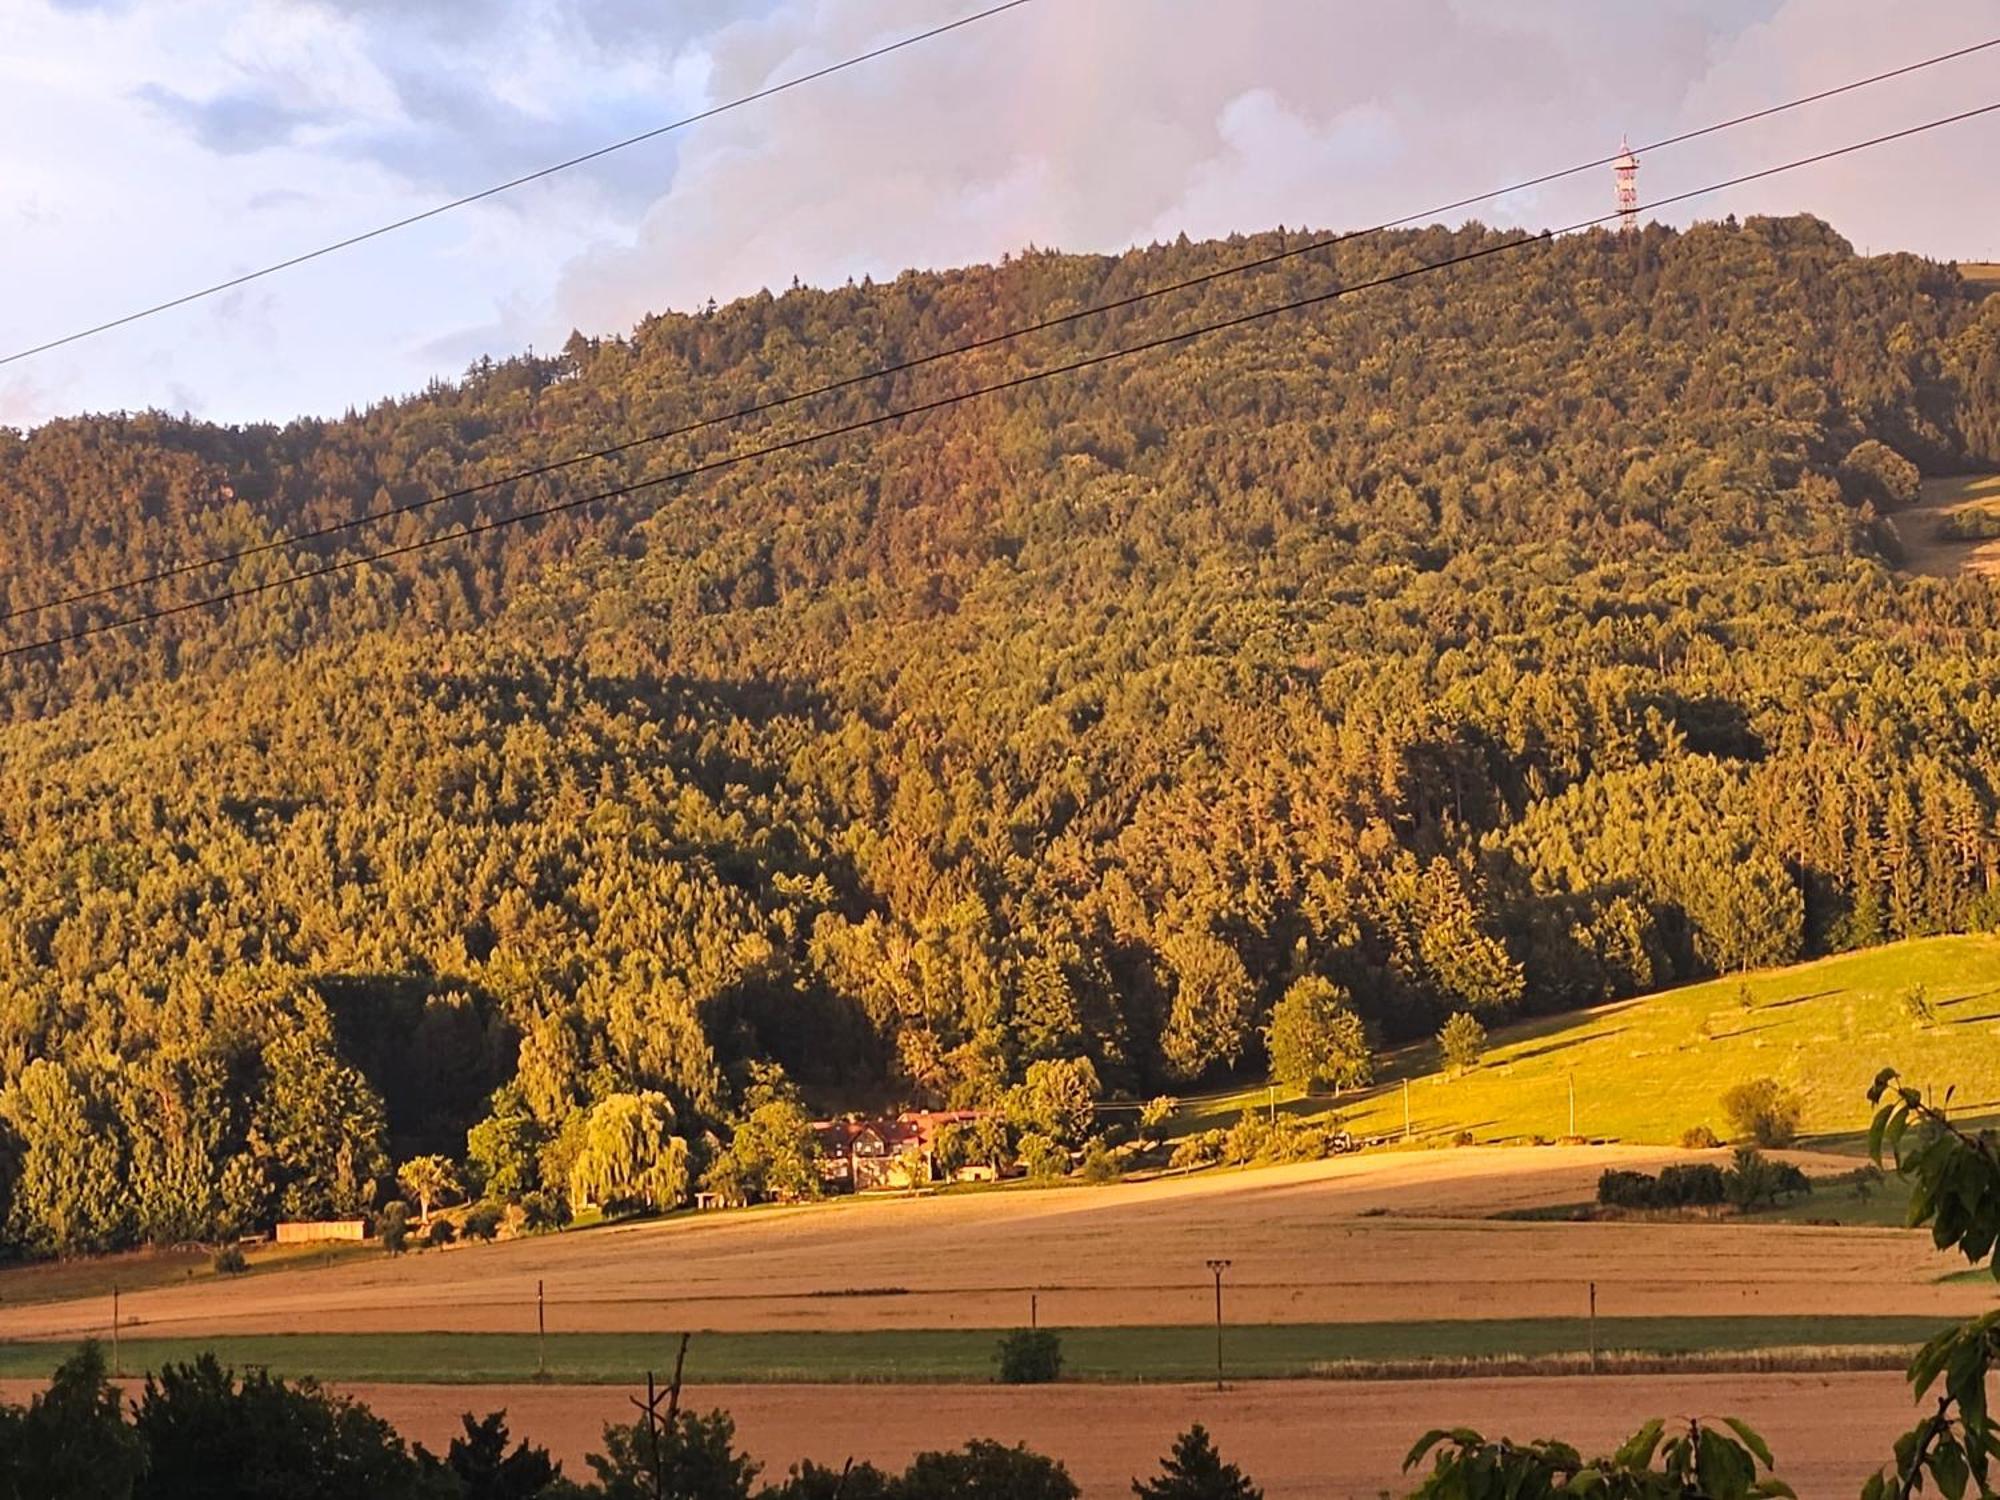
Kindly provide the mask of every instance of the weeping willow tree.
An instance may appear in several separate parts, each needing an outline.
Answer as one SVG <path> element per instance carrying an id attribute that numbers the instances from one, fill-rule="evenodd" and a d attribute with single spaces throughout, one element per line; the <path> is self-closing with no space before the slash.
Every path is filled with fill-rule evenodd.
<path id="1" fill-rule="evenodd" d="M 671 1103 L 659 1092 L 610 1094 L 588 1112 L 581 1148 L 570 1169 L 569 1188 L 573 1210 L 595 1205 L 606 1210 L 667 1210 L 686 1202 L 690 1182 L 689 1148 L 686 1140 L 674 1134 L 675 1116 Z"/>

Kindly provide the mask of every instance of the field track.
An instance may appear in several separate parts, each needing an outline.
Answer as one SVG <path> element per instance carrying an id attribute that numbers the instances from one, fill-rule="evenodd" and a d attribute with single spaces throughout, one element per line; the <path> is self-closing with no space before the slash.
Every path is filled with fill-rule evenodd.
<path id="1" fill-rule="evenodd" d="M 1782 1471 L 1806 1500 L 1855 1494 L 1867 1472 L 1887 1459 L 1893 1437 L 1915 1421 L 1907 1389 L 1896 1373 L 1823 1375 L 1637 1376 L 1425 1382 L 1252 1382 L 1220 1394 L 1205 1386 L 924 1387 L 708 1386 L 691 1390 L 694 1408 L 726 1407 L 737 1421 L 739 1442 L 776 1477 L 801 1456 L 837 1467 L 850 1456 L 898 1467 L 920 1449 L 954 1446 L 976 1435 L 1027 1444 L 1064 1459 L 1091 1500 L 1127 1500 L 1134 1475 L 1150 1474 L 1176 1432 L 1194 1420 L 1209 1426 L 1227 1459 L 1243 1464 L 1271 1500 L 1336 1500 L 1408 1492 L 1399 1464 L 1412 1441 L 1431 1426 L 1468 1424 L 1491 1435 L 1560 1436 L 1601 1452 L 1652 1416 L 1737 1415 L 1754 1425 L 1773 1443 Z M 633 1415 L 621 1388 L 524 1385 L 515 1387 L 347 1386 L 410 1437 L 440 1449 L 457 1429 L 458 1413 L 506 1407 L 513 1432 L 547 1445 L 578 1475 L 604 1424 Z M 29 1383 L 0 1381 L 0 1397 L 22 1400 Z"/>
<path id="2" fill-rule="evenodd" d="M 1339 1161 L 1106 1186 L 861 1202 L 694 1217 L 385 1259 L 381 1257 L 126 1293 L 122 1303 L 124 1333 L 133 1338 L 269 1333 L 533 1332 L 537 1280 L 547 1282 L 551 1333 L 995 1328 L 1026 1324 L 1033 1292 L 1044 1324 L 1077 1326 L 1190 1325 L 1213 1316 L 1205 1256 L 1231 1257 L 1227 1297 L 1232 1324 L 1576 1317 L 1594 1280 L 1602 1316 L 1853 1315 L 1969 1316 L 1993 1305 L 1990 1285 L 1938 1279 L 1958 1266 L 1910 1231 L 1743 1222 L 1536 1223 L 1492 1220 L 1495 1210 L 1586 1199 L 1606 1165 L 1656 1165 L 1678 1154 L 1654 1148 L 1555 1147 L 1376 1153 Z M 0 1338 L 71 1338 L 108 1329 L 108 1297 L 34 1303 L 0 1280 Z M 1852 1164 L 1801 1158 L 1821 1170 Z"/>

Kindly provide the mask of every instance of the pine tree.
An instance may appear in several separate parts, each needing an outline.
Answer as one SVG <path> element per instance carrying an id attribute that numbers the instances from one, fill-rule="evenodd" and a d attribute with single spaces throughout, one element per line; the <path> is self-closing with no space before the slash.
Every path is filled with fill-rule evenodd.
<path id="1" fill-rule="evenodd" d="M 1262 1500 L 1262 1493 L 1236 1465 L 1224 1463 L 1204 1427 L 1199 1422 L 1176 1438 L 1172 1452 L 1162 1461 L 1160 1474 L 1150 1481 L 1133 1480 L 1133 1491 L 1142 1500 Z"/>

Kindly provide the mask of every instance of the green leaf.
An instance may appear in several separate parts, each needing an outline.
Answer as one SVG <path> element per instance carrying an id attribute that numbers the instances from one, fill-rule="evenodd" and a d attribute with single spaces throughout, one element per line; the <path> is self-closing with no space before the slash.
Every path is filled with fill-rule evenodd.
<path id="1" fill-rule="evenodd" d="M 1622 1467 L 1642 1469 L 1649 1465 L 1661 1439 L 1665 1425 L 1664 1419 L 1656 1417 L 1647 1422 L 1622 1445 L 1613 1456 L 1613 1464 Z"/>
<path id="2" fill-rule="evenodd" d="M 1755 1477 L 1755 1464 L 1744 1448 L 1706 1427 L 1700 1434 L 1697 1447 L 1697 1469 L 1702 1488 L 1714 1500 L 1739 1500 L 1746 1495 Z"/>
<path id="3" fill-rule="evenodd" d="M 1956 1441 L 1947 1434 L 1940 1438 L 1929 1458 L 1927 1467 L 1947 1500 L 1963 1500 L 1970 1476 L 1964 1455 Z"/>
<path id="4" fill-rule="evenodd" d="M 1424 1434 L 1410 1450 L 1403 1464 L 1403 1468 L 1406 1472 L 1417 1465 L 1437 1445 L 1452 1435 L 1443 1429 L 1434 1429 Z"/>
<path id="5" fill-rule="evenodd" d="M 1746 1423 L 1737 1418 L 1725 1416 L 1721 1419 L 1756 1457 L 1767 1471 L 1775 1468 L 1774 1457 L 1766 1441 Z"/>

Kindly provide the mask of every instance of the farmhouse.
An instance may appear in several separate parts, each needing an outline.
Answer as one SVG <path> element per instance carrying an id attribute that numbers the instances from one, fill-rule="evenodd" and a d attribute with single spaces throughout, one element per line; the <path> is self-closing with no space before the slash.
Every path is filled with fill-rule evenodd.
<path id="1" fill-rule="evenodd" d="M 907 1188 L 933 1182 L 938 1177 L 935 1150 L 939 1130 L 948 1125 L 967 1125 L 991 1115 L 992 1111 L 954 1110 L 950 1111 L 905 1111 L 892 1118 L 858 1118 L 815 1122 L 813 1129 L 819 1146 L 821 1177 L 829 1188 L 846 1191 Z M 971 1180 L 996 1175 L 990 1166 L 966 1166 L 954 1173 L 955 1180 Z"/>

